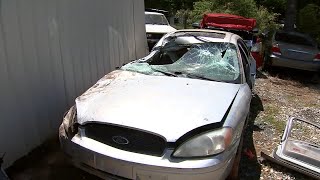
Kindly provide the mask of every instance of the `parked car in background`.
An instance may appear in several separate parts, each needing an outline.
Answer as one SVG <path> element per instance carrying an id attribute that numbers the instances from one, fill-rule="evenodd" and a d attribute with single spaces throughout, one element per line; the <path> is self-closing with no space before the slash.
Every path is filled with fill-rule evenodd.
<path id="1" fill-rule="evenodd" d="M 240 36 L 244 40 L 252 55 L 256 61 L 257 68 L 258 68 L 262 65 L 263 61 L 262 43 L 260 38 L 257 36 L 258 30 L 256 26 L 256 19 L 251 18 L 247 18 L 240 16 L 230 14 L 214 13 L 206 13 L 208 14 L 204 14 L 203 18 L 200 23 L 194 23 L 193 26 L 194 28 L 207 29 L 213 29 L 226 31 L 234 33 Z"/>
<path id="2" fill-rule="evenodd" d="M 271 47 L 267 48 L 264 58 L 265 67 L 275 66 L 292 68 L 296 69 L 312 71 L 320 71 L 320 52 L 316 41 L 306 34 L 301 33 L 297 32 L 292 32 L 278 31 L 272 36 Z"/>
<path id="3" fill-rule="evenodd" d="M 166 34 L 170 32 L 177 30 L 171 26 L 170 25 L 165 15 L 161 13 L 155 12 L 147 12 L 146 10 L 145 15 L 145 23 L 147 39 L 149 49 L 151 52 L 151 50 L 156 43 Z"/>
<path id="4" fill-rule="evenodd" d="M 183 180 L 201 180 L 224 179 L 231 173 L 232 177 L 236 177 L 240 159 L 243 134 L 249 111 L 255 76 L 255 63 L 243 40 L 237 35 L 227 32 L 208 30 L 180 30 L 165 35 L 156 45 L 148 56 L 125 65 L 119 69 L 108 74 L 82 95 L 76 99 L 75 105 L 67 112 L 59 129 L 59 135 L 62 148 L 73 161 L 76 166 L 101 177 L 115 177 L 119 179 L 133 179 L 137 180 L 152 179 Z"/>

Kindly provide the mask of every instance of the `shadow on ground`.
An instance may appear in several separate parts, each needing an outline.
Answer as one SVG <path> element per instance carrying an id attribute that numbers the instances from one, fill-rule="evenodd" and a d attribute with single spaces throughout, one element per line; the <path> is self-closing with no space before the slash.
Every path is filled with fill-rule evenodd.
<path id="1" fill-rule="evenodd" d="M 260 179 L 261 171 L 261 166 L 259 162 L 258 162 L 256 150 L 254 146 L 253 133 L 255 131 L 262 131 L 259 127 L 254 125 L 255 120 L 260 112 L 263 111 L 263 105 L 261 100 L 259 96 L 255 94 L 252 99 L 251 104 L 251 110 L 247 127 L 244 136 L 243 148 L 241 160 L 240 165 L 240 179 L 247 179 L 258 180 Z"/>
<path id="2" fill-rule="evenodd" d="M 319 86 L 314 86 L 316 85 L 320 85 L 320 72 L 313 72 L 300 70 L 287 68 L 276 67 L 272 67 L 272 69 L 269 69 L 268 72 L 271 76 L 281 78 L 279 79 L 296 81 L 304 85 L 312 88 L 317 87 L 315 88 L 320 89 Z"/>
<path id="3" fill-rule="evenodd" d="M 11 180 L 68 180 L 72 179 L 81 180 L 99 180 L 98 178 L 72 166 L 60 150 L 59 142 L 57 138 L 49 141 L 40 147 L 36 149 L 29 154 L 23 158 L 19 160 L 12 166 L 6 170 L 8 175 Z"/>

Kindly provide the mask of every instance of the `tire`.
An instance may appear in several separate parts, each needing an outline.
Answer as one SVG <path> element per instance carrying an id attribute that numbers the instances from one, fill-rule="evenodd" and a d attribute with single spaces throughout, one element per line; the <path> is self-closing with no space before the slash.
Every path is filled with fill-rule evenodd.
<path id="1" fill-rule="evenodd" d="M 311 81 L 313 83 L 320 83 L 320 71 L 318 72 L 314 72 L 312 76 Z"/>
<path id="2" fill-rule="evenodd" d="M 263 60 L 262 67 L 263 72 L 264 71 L 266 71 L 270 70 L 271 66 L 271 62 L 270 57 L 269 59 L 265 53 Z"/>

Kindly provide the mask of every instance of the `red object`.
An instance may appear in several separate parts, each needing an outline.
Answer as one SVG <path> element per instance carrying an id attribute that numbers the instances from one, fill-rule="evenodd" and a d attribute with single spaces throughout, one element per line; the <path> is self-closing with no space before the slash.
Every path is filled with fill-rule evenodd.
<path id="1" fill-rule="evenodd" d="M 256 43 L 258 43 L 262 42 L 262 40 L 259 36 L 258 38 L 257 36 Z"/>
<path id="2" fill-rule="evenodd" d="M 217 28 L 229 29 L 238 30 L 252 31 L 255 28 L 256 24 L 256 19 L 247 18 L 240 16 L 228 14 L 211 13 L 209 14 L 205 14 L 202 21 L 200 25 L 202 27 L 200 28 L 205 28 L 209 26 Z"/>
<path id="3" fill-rule="evenodd" d="M 254 155 L 253 152 L 251 150 L 246 148 L 244 151 L 244 154 L 251 160 L 255 157 L 255 153 Z"/>
<path id="4" fill-rule="evenodd" d="M 319 60 L 320 60 L 320 53 L 318 53 L 315 57 L 314 59 Z"/>
<path id="5" fill-rule="evenodd" d="M 271 49 L 272 53 L 273 53 L 281 55 L 281 51 L 278 45 L 273 45 Z"/>
<path id="6" fill-rule="evenodd" d="M 202 20 L 200 24 L 200 28 L 205 29 L 203 28 L 211 27 L 224 29 L 229 30 L 248 31 L 252 31 L 256 26 L 256 19 L 242 17 L 242 16 L 233 15 L 229 14 L 215 13 L 209 13 L 204 15 Z M 260 51 L 260 44 L 261 40 L 259 37 L 256 42 L 259 46 L 252 52 L 252 55 L 256 61 L 256 66 L 257 68 L 261 67 L 263 62 L 263 58 L 259 51 Z"/>
<path id="7" fill-rule="evenodd" d="M 263 58 L 260 53 L 261 52 L 251 52 L 252 55 L 256 62 L 256 67 L 257 69 L 262 66 L 263 62 Z"/>

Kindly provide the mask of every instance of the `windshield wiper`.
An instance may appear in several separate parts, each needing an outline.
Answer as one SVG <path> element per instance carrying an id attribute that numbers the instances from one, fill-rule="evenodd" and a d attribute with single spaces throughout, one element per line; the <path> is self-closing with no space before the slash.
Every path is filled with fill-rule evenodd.
<path id="1" fill-rule="evenodd" d="M 186 76 L 190 78 L 194 78 L 199 79 L 212 81 L 221 82 L 221 81 L 216 80 L 209 78 L 206 77 L 201 75 L 193 74 L 186 74 Z"/>
<path id="2" fill-rule="evenodd" d="M 168 76 L 178 77 L 176 74 L 169 72 L 156 69 L 155 69 L 150 66 L 151 69 L 156 72 L 159 72 Z"/>
<path id="3" fill-rule="evenodd" d="M 177 72 L 175 72 L 176 76 L 178 74 L 182 74 L 186 75 L 186 77 L 192 78 L 205 80 L 219 82 L 223 82 L 221 81 L 215 80 L 201 75 L 189 73 Z"/>

